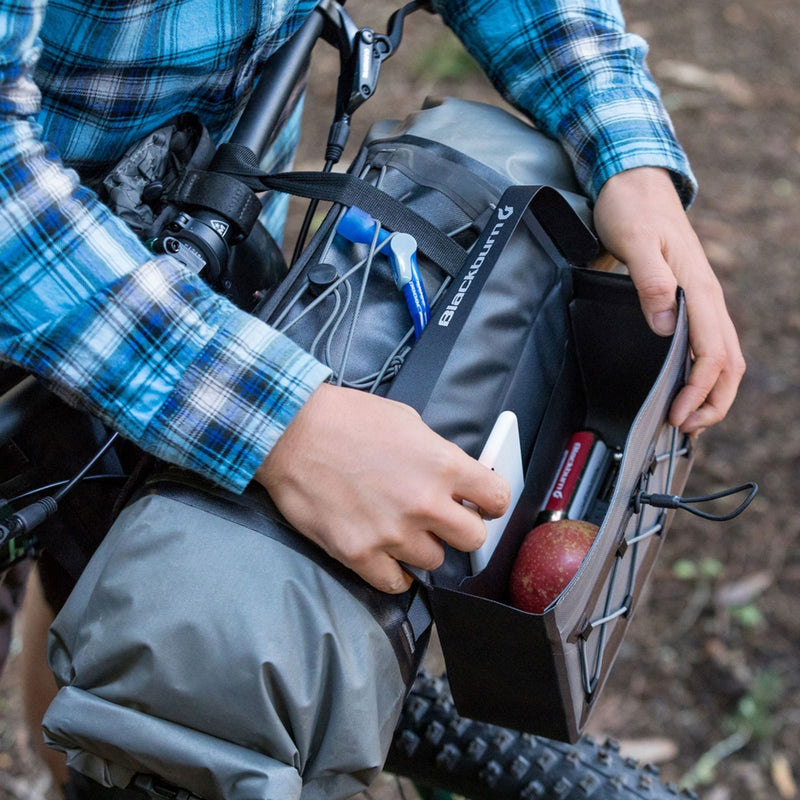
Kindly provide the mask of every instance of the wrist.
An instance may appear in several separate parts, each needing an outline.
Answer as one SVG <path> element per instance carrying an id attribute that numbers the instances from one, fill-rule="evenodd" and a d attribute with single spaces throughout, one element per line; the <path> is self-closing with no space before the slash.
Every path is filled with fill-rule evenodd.
<path id="1" fill-rule="evenodd" d="M 673 173 L 665 167 L 653 166 L 640 166 L 621 171 L 609 177 L 600 189 L 597 200 L 599 205 L 602 199 L 613 193 L 619 193 L 629 196 L 638 196 L 644 198 L 651 198 L 657 196 L 662 200 L 673 201 L 683 208 L 680 192 L 676 184 Z"/>

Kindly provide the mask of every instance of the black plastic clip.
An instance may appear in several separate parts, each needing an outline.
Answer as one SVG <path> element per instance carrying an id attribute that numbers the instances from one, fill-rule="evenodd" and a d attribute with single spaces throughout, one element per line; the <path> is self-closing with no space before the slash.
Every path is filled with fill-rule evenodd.
<path id="1" fill-rule="evenodd" d="M 152 800 L 201 800 L 186 790 L 174 786 L 165 782 L 156 776 L 142 774 L 140 773 L 135 775 L 133 780 L 130 785 L 134 788 L 145 794 Z"/>
<path id="2" fill-rule="evenodd" d="M 690 497 L 656 493 L 650 494 L 640 491 L 633 499 L 634 511 L 640 514 L 641 506 L 648 505 L 659 508 L 670 509 L 682 509 L 702 518 L 715 521 L 728 521 L 743 512 L 752 501 L 758 492 L 758 483 L 751 481 L 734 488 L 727 489 L 709 495 Z M 726 514 L 715 514 L 695 507 L 691 504 L 703 503 L 745 492 L 749 492 L 744 500 L 732 511 Z"/>

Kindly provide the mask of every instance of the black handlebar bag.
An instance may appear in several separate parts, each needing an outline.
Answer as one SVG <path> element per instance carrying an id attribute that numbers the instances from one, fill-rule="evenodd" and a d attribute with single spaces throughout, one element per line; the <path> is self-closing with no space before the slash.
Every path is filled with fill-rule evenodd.
<path id="1" fill-rule="evenodd" d="M 677 334 L 667 340 L 656 338 L 645 324 L 631 285 L 617 276 L 570 269 L 570 296 L 565 308 L 562 359 L 552 381 L 544 383 L 544 403 L 531 441 L 522 439 L 527 451 L 524 489 L 491 560 L 481 572 L 471 575 L 466 559 L 453 551 L 443 569 L 421 578 L 428 589 L 457 708 L 465 716 L 566 741 L 576 740 L 593 710 L 674 513 L 642 502 L 653 494 L 678 495 L 683 489 L 693 458 L 691 442 L 666 422 L 668 408 L 685 375 L 687 360 L 686 310 L 680 297 Z M 576 574 L 562 594 L 541 614 L 529 614 L 512 606 L 508 590 L 509 573 L 526 533 L 535 526 L 572 433 L 583 430 L 593 431 L 614 451 L 613 482 L 606 487 L 609 497 L 594 544 Z M 429 417 L 442 412 L 435 403 Z M 516 405 L 508 397 L 502 408 Z M 421 403 L 423 416 L 429 407 Z M 403 378 L 411 379 L 413 368 Z"/>
<path id="2" fill-rule="evenodd" d="M 337 187 L 279 184 L 300 194 L 337 200 L 301 260 L 261 314 L 331 366 L 335 382 L 378 393 L 412 405 L 432 428 L 477 458 L 500 412 L 510 409 L 517 415 L 526 487 L 487 566 L 473 575 L 468 556 L 448 547 L 444 566 L 430 574 L 416 574 L 428 592 L 455 701 L 461 715 L 558 739 L 576 740 L 593 709 L 674 512 L 646 503 L 652 494 L 680 495 L 693 457 L 691 441 L 667 424 L 667 411 L 689 367 L 687 320 L 683 297 L 679 293 L 677 333 L 665 339 L 654 334 L 646 324 L 630 278 L 586 267 L 596 254 L 588 204 L 577 188 L 563 153 L 537 132 L 500 110 L 449 99 L 430 105 L 398 127 L 376 126 L 355 162 L 351 172 L 402 203 L 403 208 L 336 178 Z M 588 428 L 614 453 L 597 538 L 582 566 L 563 594 L 542 614 L 528 614 L 510 605 L 507 586 L 514 558 L 526 533 L 534 526 L 572 433 Z M 420 273 L 432 308 L 420 335 L 396 286 L 386 238 L 379 234 L 352 242 L 342 221 L 352 203 L 364 202 L 388 231 L 410 231 L 417 240 Z M 431 220 L 450 236 L 447 248 L 429 230 Z M 476 154 L 465 141 L 484 143 Z"/>
<path id="3" fill-rule="evenodd" d="M 596 251 L 588 206 L 559 147 L 524 122 L 497 108 L 450 99 L 431 103 L 405 121 L 380 123 L 372 130 L 347 175 L 290 175 L 273 178 L 273 187 L 334 202 L 302 257 L 257 313 L 331 366 L 335 382 L 392 397 L 414 406 L 434 429 L 477 457 L 499 413 L 511 409 L 518 417 L 526 486 L 487 567 L 473 575 L 467 555 L 448 549 L 442 569 L 418 576 L 414 591 L 400 598 L 379 594 L 294 532 L 258 488 L 236 498 L 174 471 L 154 476 L 117 520 L 52 628 L 48 659 L 62 688 L 43 721 L 49 743 L 67 752 L 72 765 L 106 785 L 125 786 L 152 774 L 208 800 L 248 800 L 253 797 L 343 797 L 361 789 L 380 771 L 404 697 L 426 642 L 431 612 L 438 627 L 454 697 L 460 714 L 554 738 L 576 739 L 596 701 L 671 517 L 647 502 L 652 493 L 679 494 L 689 471 L 692 445 L 665 422 L 669 404 L 684 378 L 688 357 L 686 314 L 681 297 L 676 335 L 660 339 L 647 328 L 629 278 L 586 268 Z M 592 428 L 618 456 L 598 537 L 570 587 L 542 614 L 528 614 L 510 606 L 506 588 L 512 560 L 524 535 L 536 518 L 572 432 Z M 356 236 L 341 221 L 353 206 L 374 220 Z M 416 296 L 410 298 L 407 244 L 398 234 L 414 237 Z M 424 326 L 415 315 L 423 305 L 428 315 Z"/>

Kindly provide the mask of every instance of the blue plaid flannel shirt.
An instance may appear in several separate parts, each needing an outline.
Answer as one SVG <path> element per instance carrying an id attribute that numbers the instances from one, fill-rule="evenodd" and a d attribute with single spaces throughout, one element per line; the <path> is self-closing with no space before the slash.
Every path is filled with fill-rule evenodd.
<path id="1" fill-rule="evenodd" d="M 282 335 L 215 295 L 194 275 L 167 257 L 155 257 L 77 179 L 102 175 L 130 145 L 181 111 L 195 111 L 219 141 L 247 99 L 255 67 L 294 32 L 316 2 L 312 0 L 133 0 L 123 3 L 92 3 L 85 0 L 0 0 L 0 357 L 32 372 L 67 401 L 86 409 L 153 454 L 196 471 L 223 486 L 240 492 L 305 400 L 328 375 L 328 370 Z M 644 63 L 646 47 L 639 38 L 626 34 L 615 0 L 483 0 L 437 0 L 436 5 L 504 95 L 565 146 L 587 191 L 594 196 L 609 175 L 642 164 L 670 168 L 685 203 L 692 199 L 693 178 Z M 272 163 L 280 169 L 293 151 L 300 115 L 296 113 L 277 142 Z"/>

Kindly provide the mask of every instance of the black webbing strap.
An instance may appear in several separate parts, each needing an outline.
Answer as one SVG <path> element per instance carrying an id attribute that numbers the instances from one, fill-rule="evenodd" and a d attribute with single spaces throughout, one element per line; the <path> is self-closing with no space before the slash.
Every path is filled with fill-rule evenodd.
<path id="1" fill-rule="evenodd" d="M 450 276 L 454 277 L 462 267 L 467 254 L 464 249 L 424 218 L 394 198 L 367 182 L 347 173 L 294 172 L 264 176 L 261 181 L 267 188 L 311 199 L 328 201 L 361 208 L 377 219 L 389 230 L 409 233 L 416 239 L 418 248 Z"/>
<path id="2" fill-rule="evenodd" d="M 259 199 L 250 187 L 236 177 L 222 172 L 203 170 L 189 170 L 182 177 L 170 200 L 180 207 L 199 208 L 205 209 L 220 215 L 226 220 L 232 223 L 238 235 L 248 235 L 262 210 Z"/>

